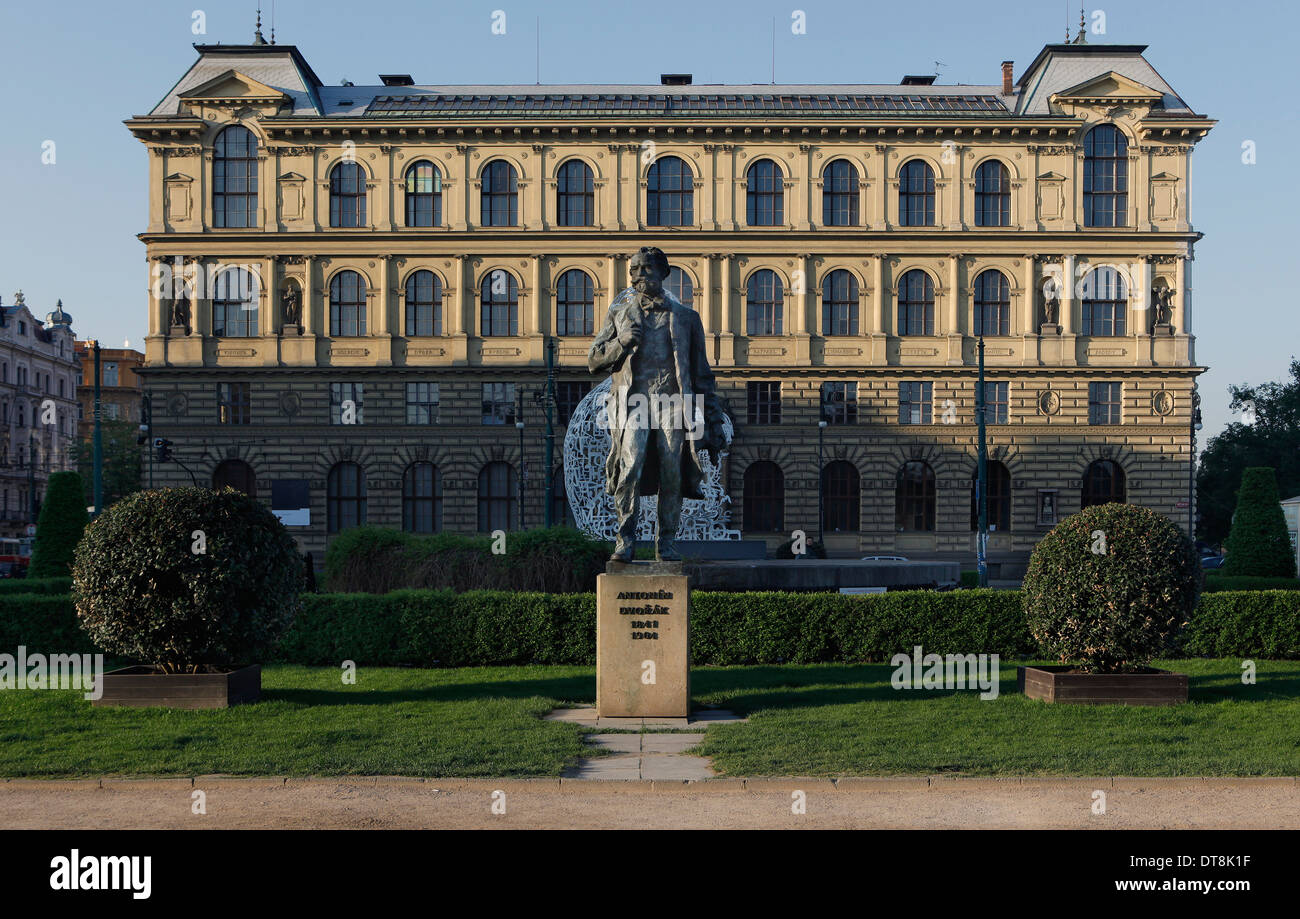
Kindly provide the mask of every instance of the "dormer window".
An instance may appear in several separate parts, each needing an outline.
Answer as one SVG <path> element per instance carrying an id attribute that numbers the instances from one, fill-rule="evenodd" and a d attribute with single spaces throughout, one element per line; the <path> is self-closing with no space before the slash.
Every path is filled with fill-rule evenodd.
<path id="1" fill-rule="evenodd" d="M 26 325 L 25 321 L 19 320 L 19 331 L 20 335 L 26 335 Z"/>

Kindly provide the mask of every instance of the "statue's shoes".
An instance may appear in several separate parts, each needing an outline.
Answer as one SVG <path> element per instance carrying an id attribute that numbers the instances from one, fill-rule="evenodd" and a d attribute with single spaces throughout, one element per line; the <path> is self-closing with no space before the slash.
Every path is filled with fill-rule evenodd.
<path id="1" fill-rule="evenodd" d="M 670 543 L 669 545 L 661 546 L 656 548 L 656 559 L 659 561 L 681 561 L 680 555 Z"/>
<path id="2" fill-rule="evenodd" d="M 635 557 L 635 546 L 630 546 L 625 548 L 621 548 L 616 545 L 615 550 L 607 560 L 617 562 L 629 563 L 633 561 Z"/>

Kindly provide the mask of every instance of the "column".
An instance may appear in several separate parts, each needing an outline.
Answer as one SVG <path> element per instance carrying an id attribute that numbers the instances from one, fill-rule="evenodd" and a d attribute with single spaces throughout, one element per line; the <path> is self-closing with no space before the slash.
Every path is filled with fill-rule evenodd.
<path id="1" fill-rule="evenodd" d="M 884 270 L 885 256 L 881 254 L 875 257 L 872 267 L 872 277 L 873 295 L 870 318 L 870 332 L 874 335 L 884 334 L 885 330 L 884 318 L 885 310 L 885 299 Z"/>
<path id="2" fill-rule="evenodd" d="M 1072 335 L 1076 331 L 1074 314 L 1076 277 L 1076 257 L 1070 253 L 1063 257 L 1062 264 L 1062 288 L 1060 294 L 1060 321 L 1063 335 Z"/>
<path id="3" fill-rule="evenodd" d="M 304 258 L 304 273 L 303 288 L 301 292 L 302 300 L 302 321 L 304 337 L 316 334 L 317 330 L 314 320 L 315 294 L 315 258 L 307 254 Z"/>
<path id="4" fill-rule="evenodd" d="M 718 364 L 734 364 L 734 336 L 732 321 L 732 256 L 723 254 L 721 264 L 720 305 L 720 326 Z"/>
<path id="5" fill-rule="evenodd" d="M 1179 257 L 1176 262 L 1175 287 L 1175 307 L 1179 313 L 1178 330 L 1181 335 L 1192 335 L 1192 322 L 1191 271 L 1190 258 Z"/>
<path id="6" fill-rule="evenodd" d="M 1031 335 L 1036 333 L 1035 322 L 1035 282 L 1035 258 L 1033 254 L 1028 254 L 1024 256 L 1025 261 L 1023 283 L 1024 291 L 1022 307 L 1021 330 L 1022 335 Z"/>

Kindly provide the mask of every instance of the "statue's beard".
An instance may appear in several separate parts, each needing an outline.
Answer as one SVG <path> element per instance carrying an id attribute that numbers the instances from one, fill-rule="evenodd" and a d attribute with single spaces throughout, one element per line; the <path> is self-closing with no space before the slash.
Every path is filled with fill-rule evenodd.
<path id="1" fill-rule="evenodd" d="M 633 286 L 639 293 L 655 297 L 660 296 L 662 292 L 662 283 L 653 279 L 643 278 L 633 282 Z"/>

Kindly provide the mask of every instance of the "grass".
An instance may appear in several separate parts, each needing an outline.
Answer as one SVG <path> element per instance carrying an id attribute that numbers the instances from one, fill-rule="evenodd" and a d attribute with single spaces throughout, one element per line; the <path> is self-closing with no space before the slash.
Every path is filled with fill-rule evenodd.
<path id="1" fill-rule="evenodd" d="M 1003 666 L 1000 698 L 982 702 L 974 691 L 894 691 L 888 665 L 796 665 L 693 669 L 692 688 L 696 703 L 713 703 L 751 716 L 748 724 L 714 725 L 700 748 L 724 775 L 868 775 L 949 773 L 971 775 L 1300 775 L 1300 662 L 1260 662 L 1256 685 L 1242 685 L 1238 660 L 1180 660 L 1157 663 L 1191 676 L 1191 703 L 1171 708 L 1047 705 L 1016 694 L 1014 665 Z M 553 706 L 594 701 L 594 671 L 586 667 L 512 667 L 429 670 L 362 667 L 356 685 L 342 685 L 338 669 L 274 665 L 263 670 L 264 702 L 220 711 L 92 709 L 78 691 L 0 691 L 0 776 L 194 775 L 215 773 L 261 775 L 553 776 L 580 755 L 592 755 L 576 725 L 539 720 Z"/>

